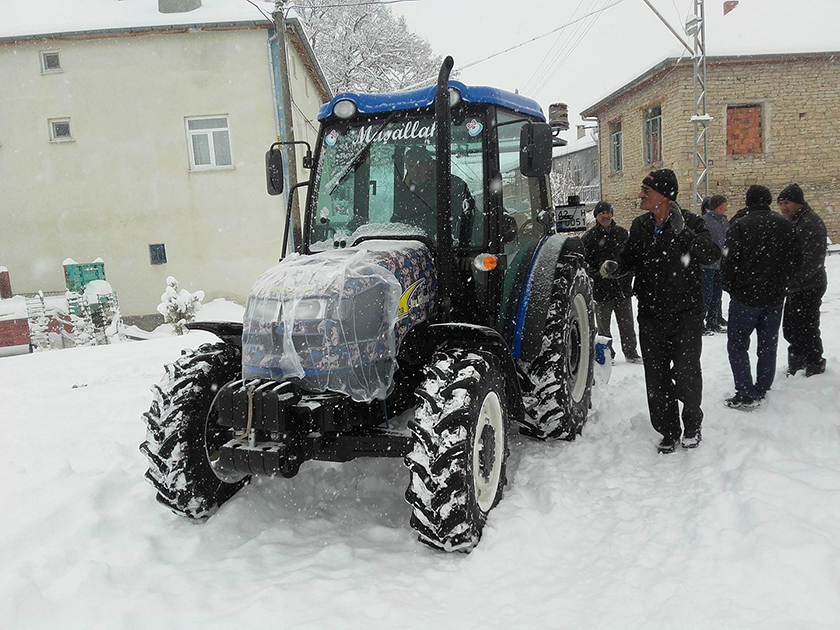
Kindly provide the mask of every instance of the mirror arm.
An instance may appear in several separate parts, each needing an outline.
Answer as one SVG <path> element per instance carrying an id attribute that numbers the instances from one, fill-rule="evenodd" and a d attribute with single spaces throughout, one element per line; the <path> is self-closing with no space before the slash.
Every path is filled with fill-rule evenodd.
<path id="1" fill-rule="evenodd" d="M 288 250 L 288 244 L 290 227 L 293 209 L 293 199 L 294 195 L 298 189 L 305 186 L 309 186 L 310 182 L 308 181 L 304 181 L 294 185 L 289 189 L 287 203 L 287 214 L 284 228 L 283 239 L 280 261 L 284 259 Z"/>
<path id="2" fill-rule="evenodd" d="M 276 142 L 271 145 L 270 150 L 283 145 L 291 145 L 298 144 L 305 145 L 307 149 L 306 154 L 303 158 L 302 163 L 303 167 L 310 170 L 313 166 L 312 152 L 310 144 L 306 141 L 302 141 L 284 142 Z"/>

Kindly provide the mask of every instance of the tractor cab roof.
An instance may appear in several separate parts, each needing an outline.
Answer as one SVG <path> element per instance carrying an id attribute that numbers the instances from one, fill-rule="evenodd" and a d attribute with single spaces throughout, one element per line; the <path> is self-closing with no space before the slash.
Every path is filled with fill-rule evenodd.
<path id="1" fill-rule="evenodd" d="M 367 115 L 396 111 L 427 108 L 433 105 L 436 91 L 435 85 L 402 92 L 380 93 L 369 94 L 352 92 L 342 92 L 320 108 L 318 119 L 322 121 L 332 116 L 334 107 L 339 101 L 349 101 L 353 103 L 358 114 Z M 545 116 L 541 107 L 536 101 L 524 96 L 488 86 L 468 86 L 458 81 L 449 81 L 449 86 L 459 92 L 461 100 L 468 103 L 480 103 L 498 105 L 529 116 L 534 116 L 545 122 Z"/>

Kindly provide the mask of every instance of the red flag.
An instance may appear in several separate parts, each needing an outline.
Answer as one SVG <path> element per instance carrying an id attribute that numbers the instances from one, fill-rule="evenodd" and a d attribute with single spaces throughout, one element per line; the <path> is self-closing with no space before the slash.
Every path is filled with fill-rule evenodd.
<path id="1" fill-rule="evenodd" d="M 723 5 L 723 16 L 727 15 L 731 11 L 738 6 L 740 0 L 726 0 Z"/>

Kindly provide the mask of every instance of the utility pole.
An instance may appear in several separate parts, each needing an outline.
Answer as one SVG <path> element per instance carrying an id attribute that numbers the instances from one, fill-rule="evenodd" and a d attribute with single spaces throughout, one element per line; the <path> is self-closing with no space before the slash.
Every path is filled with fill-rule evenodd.
<path id="1" fill-rule="evenodd" d="M 704 0 L 694 0 L 694 14 L 687 20 L 685 28 L 687 34 L 694 37 L 693 48 L 688 44 L 654 7 L 649 0 L 643 0 L 647 5 L 692 56 L 693 64 L 693 90 L 694 112 L 690 119 L 694 126 L 694 160 L 692 195 L 692 209 L 696 214 L 700 211 L 703 199 L 708 195 L 708 144 L 707 125 L 713 118 L 708 115 L 706 107 L 706 56 Z"/>
<path id="2" fill-rule="evenodd" d="M 690 119 L 694 125 L 694 175 L 692 209 L 696 213 L 700 211 L 703 199 L 709 195 L 708 176 L 708 124 L 712 119 L 707 112 L 706 61 L 705 20 L 704 0 L 694 0 L 694 15 L 687 21 L 686 28 L 687 33 L 694 36 L 693 63 L 693 89 L 694 113 Z"/>
<path id="3" fill-rule="evenodd" d="M 292 111 L 291 92 L 287 62 L 285 34 L 285 22 L 283 8 L 284 0 L 277 0 L 277 8 L 272 14 L 278 46 L 278 61 L 280 77 L 280 89 L 282 100 L 283 118 L 279 121 L 281 137 L 280 142 L 291 143 L 295 141 Z M 292 224 L 293 242 L 296 250 L 302 242 L 302 225 L 298 196 L 294 196 L 292 207 Z M 297 182 L 297 169 L 295 149 L 295 145 L 289 144 L 286 149 L 289 177 L 289 191 Z"/>

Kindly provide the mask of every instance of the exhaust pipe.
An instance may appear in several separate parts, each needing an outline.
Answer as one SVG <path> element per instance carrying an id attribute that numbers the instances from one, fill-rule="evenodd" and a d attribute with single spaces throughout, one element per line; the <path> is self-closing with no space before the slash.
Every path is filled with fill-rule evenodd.
<path id="1" fill-rule="evenodd" d="M 454 288 L 454 277 L 457 267 L 454 258 L 452 237 L 450 201 L 451 197 L 451 166 L 450 162 L 451 140 L 451 113 L 448 80 L 455 61 L 448 55 L 440 68 L 435 99 L 436 145 L 436 199 L 438 256 L 436 261 L 438 270 L 438 294 L 440 298 L 440 317 L 443 322 L 451 321 L 452 314 L 452 295 Z"/>

